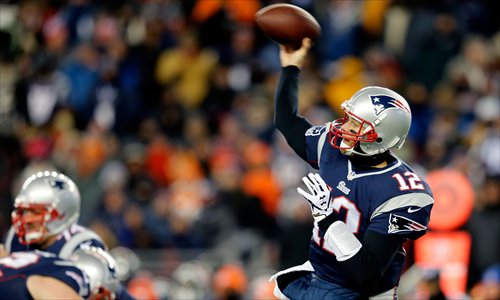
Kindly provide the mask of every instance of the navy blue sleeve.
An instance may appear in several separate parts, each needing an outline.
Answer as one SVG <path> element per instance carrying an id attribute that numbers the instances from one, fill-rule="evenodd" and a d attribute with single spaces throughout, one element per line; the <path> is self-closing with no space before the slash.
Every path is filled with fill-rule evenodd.
<path id="1" fill-rule="evenodd" d="M 327 129 L 325 125 L 320 126 L 314 126 L 309 129 L 305 134 L 306 142 L 306 157 L 307 157 L 306 161 L 315 169 L 319 169 L 320 152 L 323 147 L 325 143 L 327 133 Z"/>
<path id="2" fill-rule="evenodd" d="M 36 251 L 28 252 L 17 252 L 0 260 L 0 289 L 3 293 L 4 287 L 9 287 L 9 292 L 0 295 L 0 299 L 4 299 L 3 296 L 7 299 L 30 299 L 31 297 L 25 298 L 29 293 L 26 287 L 26 281 L 29 276 L 36 275 L 50 277 L 59 280 L 71 288 L 77 293 L 84 298 L 89 297 L 90 288 L 90 284 L 88 276 L 75 266 L 73 262 L 59 258 L 52 253 Z"/>
<path id="3" fill-rule="evenodd" d="M 75 266 L 73 262 L 56 258 L 54 258 L 52 263 L 47 263 L 43 268 L 39 268 L 37 275 L 45 276 L 54 278 L 64 283 L 69 286 L 74 290 L 81 296 L 85 298 L 89 296 L 90 288 L 90 284 L 88 276 Z"/>
<path id="4" fill-rule="evenodd" d="M 284 136 L 287 142 L 291 147 L 303 160 L 307 161 L 306 146 L 305 136 L 306 132 L 312 125 L 308 120 L 298 114 L 298 84 L 300 72 L 299 68 L 295 66 L 286 66 L 282 71 L 276 92 L 275 99 L 276 97 L 275 106 L 274 123 L 276 127 Z"/>
<path id="5" fill-rule="evenodd" d="M 86 245 L 94 247 L 103 249 L 104 251 L 108 251 L 108 249 L 106 245 L 100 240 L 96 239 L 90 239 L 78 245 L 78 249 L 79 248 L 83 245 Z"/>
<path id="6" fill-rule="evenodd" d="M 376 285 L 388 268 L 395 256 L 397 252 L 402 246 L 405 240 L 398 236 L 391 236 L 380 234 L 369 229 L 365 234 L 362 241 L 363 246 L 358 253 L 351 258 L 345 261 L 339 262 L 342 265 L 343 269 L 354 282 L 359 289 L 366 291 L 372 291 Z"/>
<path id="7" fill-rule="evenodd" d="M 433 205 L 428 205 L 424 207 L 410 206 L 400 207 L 389 212 L 384 213 L 374 218 L 369 225 L 369 229 L 381 234 L 390 235 L 396 235 L 408 239 L 414 240 L 420 237 L 426 233 L 427 228 L 430 218 L 430 211 Z"/>

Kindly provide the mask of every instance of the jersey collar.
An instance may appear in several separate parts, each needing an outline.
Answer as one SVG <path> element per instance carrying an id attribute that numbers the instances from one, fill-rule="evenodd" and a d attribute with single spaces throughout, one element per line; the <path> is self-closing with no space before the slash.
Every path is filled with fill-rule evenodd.
<path id="1" fill-rule="evenodd" d="M 371 176 L 385 173 L 389 172 L 398 167 L 402 165 L 402 161 L 397 157 L 395 157 L 396 159 L 385 167 L 380 169 L 375 169 L 364 171 L 366 170 L 355 170 L 354 166 L 350 160 L 348 160 L 348 170 L 347 179 L 350 181 L 359 178 L 367 176 Z"/>

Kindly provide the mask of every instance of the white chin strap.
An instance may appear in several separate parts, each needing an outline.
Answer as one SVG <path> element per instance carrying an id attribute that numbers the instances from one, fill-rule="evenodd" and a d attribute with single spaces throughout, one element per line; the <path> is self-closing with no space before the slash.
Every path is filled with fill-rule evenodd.
<path id="1" fill-rule="evenodd" d="M 360 151 L 355 150 L 356 145 L 354 145 L 354 146 L 348 149 L 342 149 L 341 152 L 344 155 L 351 156 L 349 155 L 356 154 L 362 156 L 369 156 L 381 153 L 384 151 L 380 151 L 375 153 L 368 154 L 363 152 L 362 150 Z M 350 147 L 344 141 L 343 139 L 340 144 L 341 149 L 342 148 L 345 148 Z"/>
<path id="2" fill-rule="evenodd" d="M 353 147 L 352 147 L 348 149 L 342 149 L 341 152 L 342 154 L 350 156 L 351 155 L 354 153 L 352 150 Z M 350 146 L 346 144 L 344 139 L 343 138 L 340 144 L 341 149 L 342 148 L 346 148 L 350 147 Z"/>
<path id="3" fill-rule="evenodd" d="M 43 235 L 43 232 L 41 231 L 35 231 L 37 232 L 32 232 L 26 233 L 24 237 L 25 241 L 29 243 L 30 242 L 36 240 L 34 241 L 41 239 Z"/>

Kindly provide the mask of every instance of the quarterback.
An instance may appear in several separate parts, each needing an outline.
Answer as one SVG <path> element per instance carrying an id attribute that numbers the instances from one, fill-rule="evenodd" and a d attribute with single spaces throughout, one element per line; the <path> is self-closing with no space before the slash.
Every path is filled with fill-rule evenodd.
<path id="1" fill-rule="evenodd" d="M 364 87 L 341 105 L 345 117 L 316 126 L 298 114 L 298 87 L 300 69 L 311 44 L 306 37 L 300 49 L 294 50 L 281 46 L 280 51 L 282 71 L 276 92 L 275 113 L 275 126 L 282 133 L 293 150 L 317 172 L 309 174 L 303 178 L 305 189 L 299 187 L 297 192 L 309 202 L 314 220 L 308 261 L 301 265 L 279 272 L 272 277 L 276 282 L 275 295 L 283 299 L 396 299 L 399 280 L 405 261 L 405 251 L 403 247 L 404 241 L 417 239 L 426 233 L 433 201 L 432 193 L 427 183 L 403 161 L 391 152 L 390 148 L 399 148 L 403 145 L 411 124 L 411 109 L 403 97 L 390 89 L 374 86 Z"/>

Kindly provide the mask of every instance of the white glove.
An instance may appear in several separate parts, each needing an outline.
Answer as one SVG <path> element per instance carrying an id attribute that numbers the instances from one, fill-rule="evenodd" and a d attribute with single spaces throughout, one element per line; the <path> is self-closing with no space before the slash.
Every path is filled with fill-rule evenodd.
<path id="1" fill-rule="evenodd" d="M 311 193 L 308 193 L 299 187 L 297 189 L 298 193 L 307 200 L 309 201 L 313 217 L 316 223 L 320 221 L 327 216 L 333 211 L 333 207 L 331 205 L 331 197 L 330 190 L 327 185 L 321 177 L 317 174 L 309 173 L 308 176 L 304 176 L 302 179 L 305 184 Z"/>

